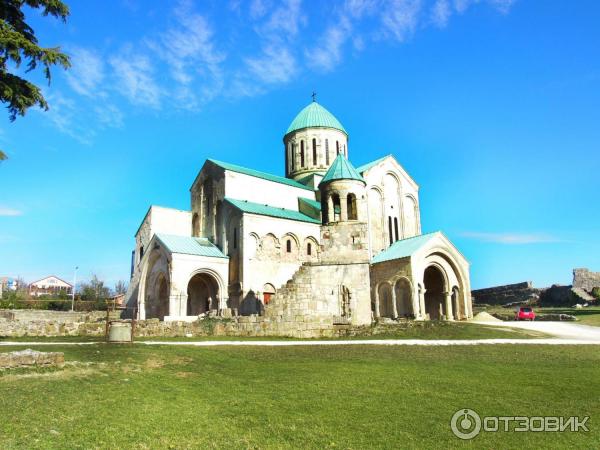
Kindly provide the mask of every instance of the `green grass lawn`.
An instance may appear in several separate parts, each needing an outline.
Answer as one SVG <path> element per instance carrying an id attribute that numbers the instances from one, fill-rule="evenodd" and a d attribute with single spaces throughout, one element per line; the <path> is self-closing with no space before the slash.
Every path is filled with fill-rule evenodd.
<path id="1" fill-rule="evenodd" d="M 63 351 L 70 365 L 61 370 L 4 372 L 0 377 L 0 441 L 3 449 L 20 448 L 139 448 L 358 448 L 600 448 L 600 352 L 596 346 L 526 346 L 504 345 L 433 347 L 336 346 L 332 347 L 236 347 L 204 348 L 132 345 L 112 346 L 100 344 L 85 346 L 60 346 L 43 349 Z M 485 433 L 468 442 L 459 441 L 450 431 L 449 420 L 458 408 L 470 408 L 485 416 L 590 415 L 589 433 Z"/>
<path id="2" fill-rule="evenodd" d="M 405 328 L 398 326 L 386 326 L 383 334 L 365 335 L 337 338 L 332 339 L 465 339 L 519 338 L 530 338 L 549 337 L 543 333 L 514 329 L 498 328 L 473 323 L 455 322 L 426 322 L 417 326 Z M 191 338 L 179 337 L 138 337 L 135 341 L 198 341 L 217 340 L 221 341 L 242 340 L 299 340 L 294 338 L 276 337 L 261 337 L 204 336 Z M 61 337 L 22 337 L 16 338 L 0 337 L 0 341 L 39 342 L 49 341 L 56 342 L 104 342 L 104 337 L 74 336 L 63 336 Z"/>

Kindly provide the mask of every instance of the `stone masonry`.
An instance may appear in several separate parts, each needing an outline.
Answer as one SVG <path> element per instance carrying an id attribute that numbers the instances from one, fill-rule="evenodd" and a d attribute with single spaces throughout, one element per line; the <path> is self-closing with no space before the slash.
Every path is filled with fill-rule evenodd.
<path id="1" fill-rule="evenodd" d="M 64 357 L 64 353 L 60 352 L 42 352 L 26 349 L 26 350 L 4 353 L 0 353 L 0 370 L 7 369 L 21 368 L 38 367 L 63 367 L 65 362 Z"/>
<path id="2" fill-rule="evenodd" d="M 600 272 L 592 272 L 586 268 L 578 268 L 573 270 L 573 288 L 578 288 L 583 289 L 588 292 L 591 292 L 594 287 L 600 287 Z"/>
<path id="3" fill-rule="evenodd" d="M 510 303 L 524 302 L 538 298 L 540 293 L 539 289 L 533 288 L 532 282 L 528 281 L 519 283 L 492 287 L 483 289 L 474 290 L 471 292 L 474 304 L 502 305 Z"/>

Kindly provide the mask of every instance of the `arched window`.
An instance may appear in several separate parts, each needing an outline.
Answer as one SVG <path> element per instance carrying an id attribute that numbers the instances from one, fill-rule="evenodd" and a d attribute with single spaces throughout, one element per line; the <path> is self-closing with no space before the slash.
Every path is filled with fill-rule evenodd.
<path id="1" fill-rule="evenodd" d="M 200 232 L 199 221 L 199 217 L 197 213 L 195 213 L 193 214 L 192 223 L 192 235 L 195 237 L 199 237 Z"/>
<path id="2" fill-rule="evenodd" d="M 313 161 L 313 165 L 316 166 L 317 164 L 317 145 L 316 140 L 314 137 L 312 140 L 312 147 Z"/>
<path id="3" fill-rule="evenodd" d="M 328 139 L 325 139 L 325 147 L 326 163 L 327 167 L 330 163 L 329 150 Z"/>
<path id="4" fill-rule="evenodd" d="M 307 246 L 307 255 L 310 256 L 312 255 L 312 247 L 311 243 L 308 243 Z"/>
<path id="5" fill-rule="evenodd" d="M 292 249 L 292 243 L 291 239 L 288 239 L 286 242 L 286 251 L 287 253 L 291 253 Z"/>
<path id="6" fill-rule="evenodd" d="M 341 213 L 340 198 L 338 194 L 333 194 L 332 197 L 334 213 L 334 220 L 332 221 L 336 222 L 340 221 Z"/>
<path id="7" fill-rule="evenodd" d="M 348 194 L 347 199 L 347 206 L 348 220 L 358 220 L 357 213 L 356 201 L 356 197 L 355 194 Z"/>
<path id="8" fill-rule="evenodd" d="M 339 141 L 336 141 L 336 154 L 338 155 L 340 154 L 340 150 Z"/>
<path id="9" fill-rule="evenodd" d="M 141 261 L 143 257 L 144 251 L 144 247 L 142 246 L 144 245 L 140 246 L 139 255 L 139 260 Z"/>
<path id="10" fill-rule="evenodd" d="M 300 142 L 301 148 L 301 152 L 300 159 L 301 157 L 300 166 L 302 169 L 305 165 L 305 156 L 304 145 L 304 141 L 302 141 Z"/>
<path id="11" fill-rule="evenodd" d="M 236 249 L 237 249 L 238 241 L 238 237 L 237 228 L 234 228 L 233 231 L 233 248 Z"/>
<path id="12" fill-rule="evenodd" d="M 395 239 L 396 241 L 399 240 L 399 233 L 398 220 L 396 216 L 394 219 L 394 223 Z"/>
<path id="13" fill-rule="evenodd" d="M 393 238 L 392 221 L 392 217 L 390 216 L 388 216 L 388 225 L 389 237 L 389 241 L 390 245 L 394 242 Z"/>
<path id="14" fill-rule="evenodd" d="M 291 146 L 291 159 L 292 171 L 295 171 L 296 167 L 296 161 L 295 148 L 295 144 L 290 144 Z"/>

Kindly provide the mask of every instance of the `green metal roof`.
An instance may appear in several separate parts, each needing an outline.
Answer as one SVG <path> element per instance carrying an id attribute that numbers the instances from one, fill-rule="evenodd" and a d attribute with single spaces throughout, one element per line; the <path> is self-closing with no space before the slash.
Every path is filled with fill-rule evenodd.
<path id="1" fill-rule="evenodd" d="M 360 181 L 366 184 L 365 180 L 363 178 L 346 158 L 343 154 L 340 153 L 333 162 L 332 164 L 321 181 L 320 185 L 334 180 L 339 180 L 343 179 L 356 180 Z"/>
<path id="2" fill-rule="evenodd" d="M 246 213 L 261 215 L 291 220 L 320 224 L 321 222 L 298 211 L 291 210 L 272 206 L 266 204 L 262 204 L 251 202 L 244 200 L 240 200 L 229 198 L 225 198 L 225 201 L 240 210 Z"/>
<path id="3" fill-rule="evenodd" d="M 321 202 L 320 202 L 316 200 L 299 197 L 298 200 L 307 204 L 316 209 L 321 210 Z"/>
<path id="4" fill-rule="evenodd" d="M 286 135 L 294 131 L 306 128 L 320 127 L 337 129 L 343 132 L 347 135 L 346 131 L 336 117 L 318 103 L 313 101 L 313 102 L 300 111 L 294 119 L 286 131 Z"/>
<path id="5" fill-rule="evenodd" d="M 408 257 L 415 253 L 420 248 L 436 236 L 442 234 L 438 231 L 436 232 L 430 233 L 412 237 L 394 242 L 389 248 L 381 252 L 374 257 L 371 262 L 373 264 Z"/>
<path id="6" fill-rule="evenodd" d="M 288 185 L 294 187 L 303 189 L 313 191 L 313 189 L 295 181 L 294 180 L 260 171 L 233 164 L 228 163 L 212 159 L 207 159 L 212 163 L 224 169 L 271 181 L 279 183 Z"/>
<path id="7" fill-rule="evenodd" d="M 156 237 L 168 248 L 171 253 L 175 253 L 210 257 L 227 258 L 218 247 L 205 238 L 172 235 L 166 234 L 156 234 Z"/>
<path id="8" fill-rule="evenodd" d="M 394 157 L 390 154 L 373 161 L 360 166 L 355 170 L 361 174 L 383 161 L 389 157 Z"/>

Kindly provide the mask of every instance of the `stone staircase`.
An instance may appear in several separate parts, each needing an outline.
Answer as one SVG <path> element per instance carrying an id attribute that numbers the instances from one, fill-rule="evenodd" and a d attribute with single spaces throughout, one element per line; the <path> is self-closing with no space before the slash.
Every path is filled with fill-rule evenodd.
<path id="1" fill-rule="evenodd" d="M 571 291 L 578 300 L 585 303 L 590 302 L 595 302 L 596 300 L 594 297 L 587 293 L 584 289 L 575 287 L 574 286 L 571 290 Z"/>

